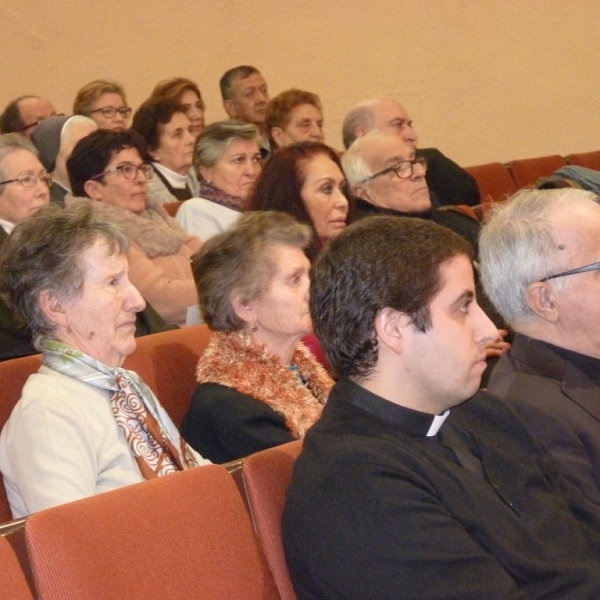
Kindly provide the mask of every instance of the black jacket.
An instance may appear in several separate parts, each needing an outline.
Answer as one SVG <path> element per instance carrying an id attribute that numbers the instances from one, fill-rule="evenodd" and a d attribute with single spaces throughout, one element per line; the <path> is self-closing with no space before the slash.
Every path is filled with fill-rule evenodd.
<path id="1" fill-rule="evenodd" d="M 452 411 L 436 435 L 426 437 L 434 417 L 393 404 L 344 379 L 334 386 L 320 420 L 307 432 L 301 456 L 296 462 L 282 522 L 283 540 L 291 576 L 299 599 L 331 599 L 476 600 L 515 599 L 597 600 L 600 596 L 600 506 L 588 504 L 571 484 L 561 478 L 545 450 L 512 411 L 500 399 L 483 392 Z M 461 439 L 483 475 L 461 463 L 454 438 Z"/>

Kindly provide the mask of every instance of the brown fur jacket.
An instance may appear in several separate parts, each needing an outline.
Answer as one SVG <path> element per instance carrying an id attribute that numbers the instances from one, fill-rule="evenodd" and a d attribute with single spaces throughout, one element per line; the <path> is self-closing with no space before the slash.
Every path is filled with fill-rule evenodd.
<path id="1" fill-rule="evenodd" d="M 309 427 L 319 418 L 333 383 L 332 379 L 304 345 L 299 342 L 292 358 L 292 364 L 297 371 L 291 369 L 266 347 L 257 345 L 248 332 L 242 331 L 214 332 L 207 348 L 201 357 L 197 369 L 197 383 L 217 383 L 234 389 L 257 400 L 266 404 L 284 417 L 288 428 L 294 437 L 303 438 Z M 306 384 L 302 384 L 298 375 Z"/>

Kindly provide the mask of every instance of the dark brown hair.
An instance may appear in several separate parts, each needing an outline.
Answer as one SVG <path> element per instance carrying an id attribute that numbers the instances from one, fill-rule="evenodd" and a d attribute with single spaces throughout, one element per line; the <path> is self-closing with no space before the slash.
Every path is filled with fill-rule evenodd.
<path id="1" fill-rule="evenodd" d="M 314 260 L 322 248 L 322 244 L 319 240 L 314 223 L 302 199 L 301 192 L 305 179 L 305 165 L 315 157 L 322 154 L 330 158 L 343 172 L 339 157 L 335 151 L 327 145 L 317 142 L 303 142 L 285 147 L 274 152 L 265 165 L 255 187 L 250 203 L 251 210 L 269 210 L 285 212 L 293 216 L 300 222 L 309 225 L 313 231 L 313 242 L 306 252 L 310 260 Z M 352 222 L 354 213 L 350 190 L 346 184 L 343 191 L 349 203 L 349 209 L 347 223 Z"/>

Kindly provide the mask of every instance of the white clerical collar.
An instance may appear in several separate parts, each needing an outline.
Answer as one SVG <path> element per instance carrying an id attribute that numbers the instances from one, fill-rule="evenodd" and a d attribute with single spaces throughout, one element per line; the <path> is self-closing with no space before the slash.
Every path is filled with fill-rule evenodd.
<path id="1" fill-rule="evenodd" d="M 161 174 L 168 182 L 172 187 L 178 189 L 182 189 L 186 187 L 187 182 L 188 174 L 182 175 L 171 170 L 160 164 L 161 163 L 152 162 L 152 166 L 161 173 Z"/>
<path id="2" fill-rule="evenodd" d="M 436 435 L 450 413 L 447 409 L 442 415 L 436 415 L 433 420 L 427 433 L 426 432 L 426 437 L 431 437 Z"/>
<path id="3" fill-rule="evenodd" d="M 4 229 L 7 234 L 10 234 L 16 225 L 3 219 L 0 219 L 0 226 Z"/>

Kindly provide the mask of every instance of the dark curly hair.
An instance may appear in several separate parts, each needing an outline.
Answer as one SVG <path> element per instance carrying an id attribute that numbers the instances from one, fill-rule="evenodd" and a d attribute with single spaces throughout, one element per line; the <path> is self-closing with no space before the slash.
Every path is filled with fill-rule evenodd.
<path id="1" fill-rule="evenodd" d="M 472 256 L 472 247 L 466 240 L 449 229 L 425 220 L 400 217 L 369 217 L 349 227 L 330 243 L 313 265 L 311 273 L 310 303 L 314 329 L 332 369 L 338 377 L 365 378 L 377 364 L 378 352 L 374 323 L 377 313 L 385 307 L 390 307 L 411 317 L 413 326 L 424 333 L 431 327 L 430 303 L 442 286 L 440 265 L 458 255 Z"/>
<path id="2" fill-rule="evenodd" d="M 131 128 L 143 137 L 147 145 L 149 151 L 157 150 L 160 144 L 161 126 L 167 125 L 172 119 L 174 114 L 180 112 L 185 114 L 185 109 L 177 99 L 165 97 L 152 97 L 142 103 L 134 115 Z M 150 160 L 150 156 L 143 156 L 144 160 Z"/>
<path id="3" fill-rule="evenodd" d="M 67 161 L 67 169 L 73 195 L 85 197 L 86 193 L 84 187 L 85 183 L 100 174 L 104 171 L 114 155 L 124 149 L 133 148 L 137 150 L 143 160 L 147 154 L 146 143 L 138 133 L 132 130 L 118 131 L 99 129 L 79 141 L 75 146 L 71 155 Z"/>

